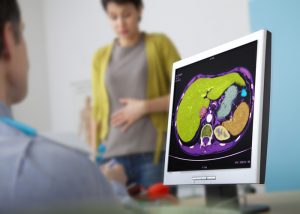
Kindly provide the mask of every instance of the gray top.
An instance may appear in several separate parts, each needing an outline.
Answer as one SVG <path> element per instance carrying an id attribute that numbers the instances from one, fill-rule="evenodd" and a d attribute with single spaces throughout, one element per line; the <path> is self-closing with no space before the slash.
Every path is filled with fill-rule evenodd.
<path id="1" fill-rule="evenodd" d="M 41 206 L 58 207 L 58 204 L 64 206 L 94 203 L 101 207 L 100 203 L 107 206 L 112 203 L 115 208 L 117 199 L 110 184 L 100 172 L 98 168 L 89 159 L 88 154 L 65 147 L 40 136 L 34 137 L 29 137 L 17 129 L 0 122 L 0 213 L 7 213 L 11 208 L 18 209 L 30 208 L 34 206 Z M 10 110 L 0 102 L 0 116 L 11 117 Z"/>
<path id="2" fill-rule="evenodd" d="M 110 61 L 106 75 L 105 82 L 109 96 L 110 102 L 110 115 L 124 107 L 119 101 L 121 98 L 146 99 L 147 77 L 147 72 L 148 68 L 145 47 L 145 37 L 143 36 L 141 40 L 136 44 L 130 47 L 122 47 L 115 41 Z M 105 158 L 147 152 L 153 152 L 155 148 L 156 136 L 156 132 L 149 117 L 145 116 L 135 123 L 124 133 L 121 130 L 121 128 L 115 128 L 110 125 L 108 136 L 103 142 L 106 147 L 106 151 L 104 155 Z"/>

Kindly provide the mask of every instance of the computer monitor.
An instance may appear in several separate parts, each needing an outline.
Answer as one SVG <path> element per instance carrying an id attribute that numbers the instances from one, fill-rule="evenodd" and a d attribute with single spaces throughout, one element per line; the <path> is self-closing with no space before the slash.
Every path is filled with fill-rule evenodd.
<path id="1" fill-rule="evenodd" d="M 266 163 L 268 132 L 270 90 L 271 50 L 271 33 L 265 30 L 261 30 L 244 37 L 174 63 L 172 76 L 166 150 L 164 178 L 164 185 L 199 184 L 209 185 L 214 184 L 241 184 L 264 183 Z"/>

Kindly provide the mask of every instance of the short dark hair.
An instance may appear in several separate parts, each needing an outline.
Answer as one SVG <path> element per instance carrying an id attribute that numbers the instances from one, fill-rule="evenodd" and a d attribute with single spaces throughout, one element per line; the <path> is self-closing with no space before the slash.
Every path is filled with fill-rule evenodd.
<path id="1" fill-rule="evenodd" d="M 134 5 L 137 9 L 141 8 L 143 5 L 143 1 L 141 0 L 101 0 L 102 4 L 102 5 L 105 11 L 107 9 L 107 5 L 111 2 L 113 2 L 119 4 L 125 4 L 129 3 Z"/>
<path id="2" fill-rule="evenodd" d="M 21 18 L 21 15 L 18 3 L 17 4 L 17 0 L 0 0 L 0 57 L 3 53 L 4 47 L 4 43 L 3 39 L 4 31 L 5 24 L 8 22 L 12 23 L 14 34 L 16 41 L 19 41 L 20 36 L 19 27 L 20 22 Z"/>

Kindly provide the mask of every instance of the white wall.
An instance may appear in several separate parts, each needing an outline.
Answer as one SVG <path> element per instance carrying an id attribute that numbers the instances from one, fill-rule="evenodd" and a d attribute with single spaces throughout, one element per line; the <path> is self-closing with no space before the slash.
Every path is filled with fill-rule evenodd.
<path id="1" fill-rule="evenodd" d="M 45 131 L 51 129 L 50 116 L 50 100 L 49 102 L 50 93 L 48 73 L 47 58 L 45 46 L 46 42 L 45 37 L 43 2 L 39 0 L 20 0 L 19 2 L 22 13 L 22 16 L 25 23 L 25 38 L 27 42 L 29 61 L 30 61 L 29 92 L 26 100 L 20 104 L 13 108 L 14 114 L 17 119 L 38 128 L 39 131 Z"/>
<path id="2" fill-rule="evenodd" d="M 51 130 L 55 132 L 73 132 L 77 131 L 78 125 L 78 113 L 79 105 L 74 102 L 74 83 L 85 81 L 90 79 L 90 72 L 92 55 L 97 48 L 109 42 L 113 39 L 114 35 L 106 19 L 106 17 L 100 5 L 100 0 L 45 0 L 41 1 L 37 0 L 22 0 L 22 4 L 29 6 L 32 2 L 39 2 L 37 7 L 43 4 L 42 11 L 37 8 L 32 8 L 32 20 L 27 20 L 40 27 L 45 33 L 45 43 L 41 42 L 42 47 L 44 43 L 46 47 L 46 52 L 47 68 L 49 81 Z M 173 40 L 182 56 L 186 57 L 244 35 L 250 32 L 248 8 L 248 0 L 174 0 L 144 0 L 145 4 L 145 11 L 142 23 L 142 30 L 149 32 L 164 32 Z M 34 16 L 40 15 L 43 10 L 44 19 L 39 20 L 35 20 Z M 37 80 L 35 87 L 39 88 L 43 88 Z M 34 48 L 35 44 L 29 44 L 29 48 Z M 43 24 L 39 23 L 42 20 Z"/>
<path id="3" fill-rule="evenodd" d="M 162 32 L 166 32 L 172 39 L 175 43 L 183 57 L 187 57 L 226 42 L 247 34 L 250 32 L 250 25 L 248 7 L 248 0 L 181 0 L 145 0 L 145 14 L 142 25 L 145 30 L 150 32 L 155 31 Z"/>
<path id="4" fill-rule="evenodd" d="M 73 93 L 72 83 L 90 78 L 90 69 L 92 55 L 96 48 L 111 40 L 113 35 L 109 30 L 104 16 L 101 16 L 102 11 L 98 0 L 91 0 L 87 1 L 83 0 L 50 0 L 44 1 L 46 33 L 46 42 L 48 54 L 50 86 L 51 96 L 51 109 L 52 127 L 54 132 L 66 132 L 77 131 L 78 124 L 76 124 L 78 116 L 78 105 L 74 106 Z"/>

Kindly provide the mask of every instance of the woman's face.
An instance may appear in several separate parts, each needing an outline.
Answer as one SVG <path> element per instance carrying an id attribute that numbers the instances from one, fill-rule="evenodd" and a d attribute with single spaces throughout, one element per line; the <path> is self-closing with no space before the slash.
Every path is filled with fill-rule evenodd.
<path id="1" fill-rule="evenodd" d="M 129 3 L 123 4 L 119 4 L 112 2 L 108 3 L 106 10 L 109 18 L 109 19 L 114 31 L 119 39 L 129 39 L 133 37 L 138 33 L 139 33 L 139 22 L 141 17 L 141 13 L 142 9 L 140 8 L 141 9 L 136 8 L 133 4 Z"/>

